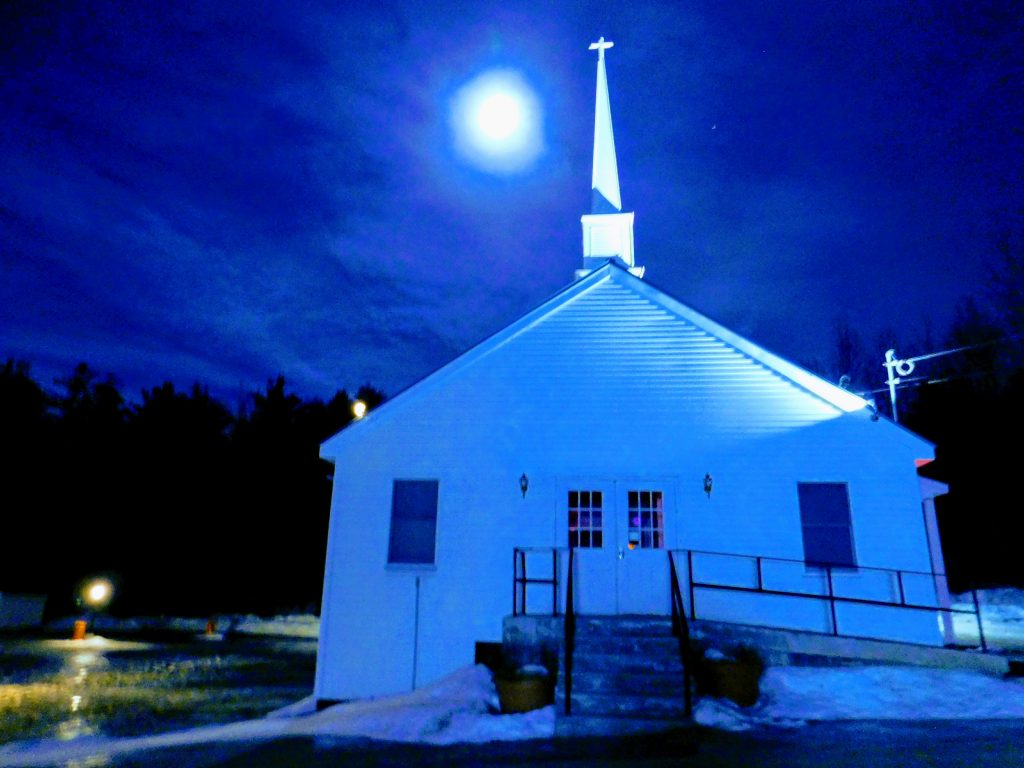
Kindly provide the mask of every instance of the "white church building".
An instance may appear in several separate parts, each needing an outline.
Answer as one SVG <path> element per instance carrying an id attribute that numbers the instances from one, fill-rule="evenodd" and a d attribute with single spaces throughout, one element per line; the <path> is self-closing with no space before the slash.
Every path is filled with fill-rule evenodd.
<path id="1" fill-rule="evenodd" d="M 933 445 L 875 413 L 871 404 L 732 332 L 646 281 L 633 253 L 633 212 L 622 212 L 602 41 L 598 50 L 592 213 L 582 216 L 583 263 L 574 281 L 547 301 L 323 443 L 320 455 L 335 465 L 315 695 L 322 702 L 408 691 L 473 662 L 475 643 L 501 641 L 503 618 L 514 612 L 564 613 L 569 547 L 574 548 L 574 609 L 577 614 L 669 614 L 669 552 L 673 555 L 688 614 L 696 618 L 942 645 L 950 637 L 935 607 L 949 605 L 933 504 L 924 500 L 916 466 L 933 458 Z"/>

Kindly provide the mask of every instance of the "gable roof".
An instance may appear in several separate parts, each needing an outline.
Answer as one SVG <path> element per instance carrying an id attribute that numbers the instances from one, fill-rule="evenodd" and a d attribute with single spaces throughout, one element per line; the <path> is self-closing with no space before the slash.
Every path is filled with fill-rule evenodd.
<path id="1" fill-rule="evenodd" d="M 585 295 L 610 282 L 644 299 L 670 315 L 681 319 L 759 366 L 770 371 L 840 414 L 864 411 L 872 406 L 860 396 L 839 387 L 737 334 L 650 284 L 632 275 L 624 264 L 616 260 L 611 260 L 563 289 L 509 325 L 477 344 L 448 363 L 399 393 L 376 410 L 323 443 L 321 447 L 321 457 L 332 457 L 334 442 L 363 432 L 362 428 L 408 403 L 416 400 L 419 394 L 434 390 L 466 368 L 505 345 Z M 907 432 L 923 444 L 931 445 L 915 434 Z M 623 316 L 621 321 L 627 326 L 631 317 Z"/>

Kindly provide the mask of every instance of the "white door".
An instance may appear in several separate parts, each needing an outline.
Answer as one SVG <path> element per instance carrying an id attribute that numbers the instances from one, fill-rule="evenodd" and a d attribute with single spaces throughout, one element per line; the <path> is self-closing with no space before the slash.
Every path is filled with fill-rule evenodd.
<path id="1" fill-rule="evenodd" d="M 618 483 L 622 502 L 617 518 L 617 580 L 618 614 L 645 614 L 664 615 L 670 612 L 671 606 L 667 545 L 667 487 L 662 483 Z"/>
<path id="2" fill-rule="evenodd" d="M 563 499 L 563 514 L 568 523 L 568 546 L 573 549 L 575 562 L 573 574 L 574 606 L 577 613 L 587 615 L 611 615 L 617 613 L 617 592 L 615 486 L 613 482 L 582 481 L 573 483 L 565 492 Z"/>
<path id="3" fill-rule="evenodd" d="M 569 483 L 562 497 L 562 513 L 566 522 L 568 545 L 574 549 L 574 601 L 576 613 L 586 615 L 644 614 L 665 615 L 671 611 L 667 546 L 669 530 L 669 487 L 667 483 L 614 481 L 577 481 Z"/>

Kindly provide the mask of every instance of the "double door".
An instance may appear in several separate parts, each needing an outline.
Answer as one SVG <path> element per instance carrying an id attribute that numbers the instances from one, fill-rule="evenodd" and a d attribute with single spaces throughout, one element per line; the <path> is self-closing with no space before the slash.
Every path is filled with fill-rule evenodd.
<path id="1" fill-rule="evenodd" d="M 566 484 L 560 503 L 564 522 L 565 542 L 575 550 L 574 591 L 576 612 L 583 615 L 644 614 L 663 615 L 670 612 L 671 598 L 667 549 L 674 540 L 674 518 L 670 485 L 664 482 L 611 480 L 607 481 L 574 481 Z"/>

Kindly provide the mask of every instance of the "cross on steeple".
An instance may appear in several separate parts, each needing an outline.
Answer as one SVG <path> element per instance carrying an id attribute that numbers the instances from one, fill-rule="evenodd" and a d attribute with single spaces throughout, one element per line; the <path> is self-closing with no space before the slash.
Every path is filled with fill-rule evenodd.
<path id="1" fill-rule="evenodd" d="M 589 50 L 599 50 L 599 60 L 603 60 L 605 50 L 614 46 L 614 42 L 608 41 L 606 42 L 603 36 L 596 42 L 589 45 Z"/>

